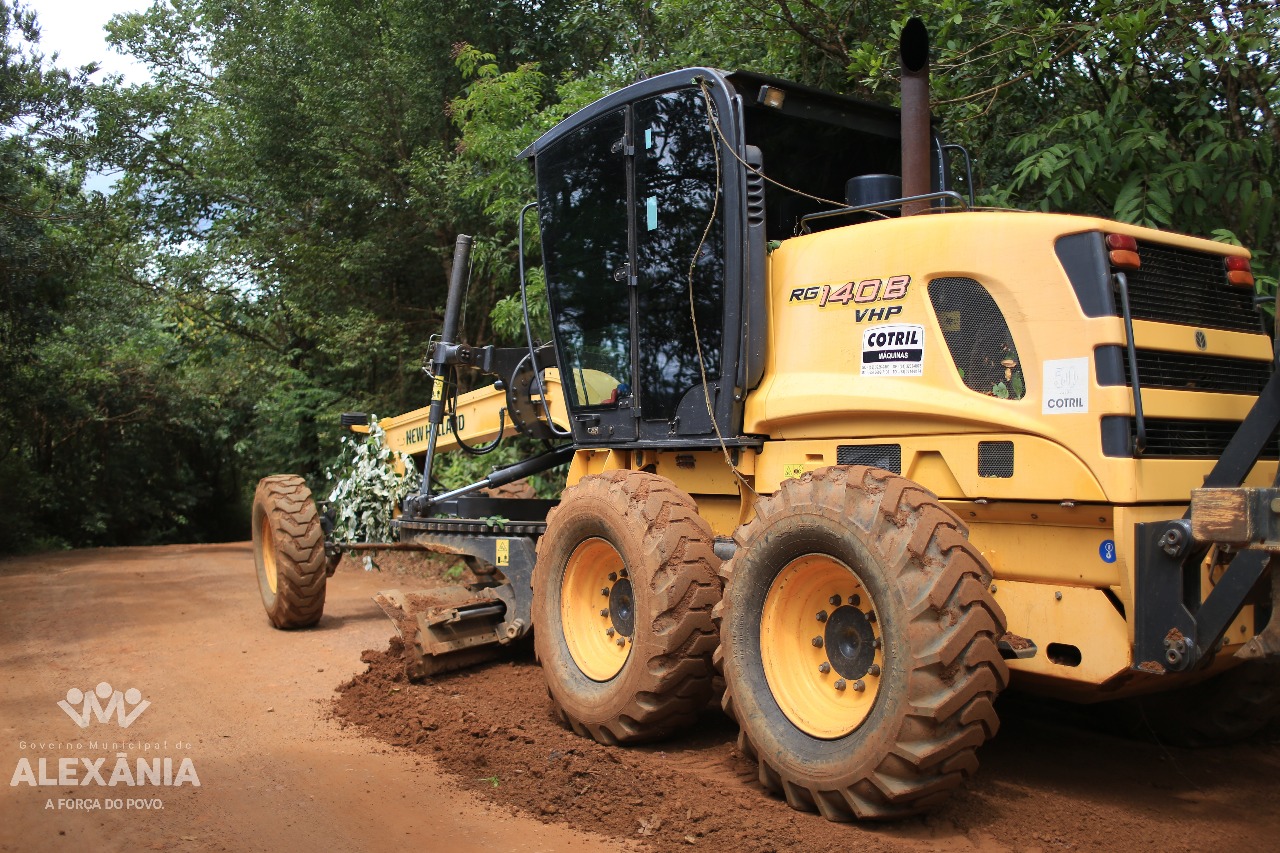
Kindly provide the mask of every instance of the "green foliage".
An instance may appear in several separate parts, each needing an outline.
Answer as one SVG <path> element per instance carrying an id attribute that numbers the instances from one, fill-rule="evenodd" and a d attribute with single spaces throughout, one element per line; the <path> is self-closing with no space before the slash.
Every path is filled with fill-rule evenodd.
<path id="1" fill-rule="evenodd" d="M 451 490 L 480 481 L 494 471 L 539 454 L 546 449 L 535 442 L 519 437 L 505 440 L 494 452 L 480 456 L 474 456 L 461 452 L 442 453 L 436 456 L 433 473 L 433 479 L 440 489 Z M 540 498 L 558 499 L 565 488 L 566 474 L 562 468 L 531 475 L 528 480 Z"/>
<path id="2" fill-rule="evenodd" d="M 396 511 L 403 499 L 418 488 L 422 479 L 411 458 L 404 454 L 394 454 L 385 443 L 385 433 L 375 416 L 371 416 L 368 436 L 360 439 L 349 433 L 342 441 L 342 452 L 336 464 L 327 474 L 334 484 L 327 498 L 334 513 L 333 539 L 338 542 L 366 543 L 395 541 L 392 523 Z"/>
<path id="3" fill-rule="evenodd" d="M 522 343 L 516 217 L 534 195 L 531 171 L 514 155 L 573 111 L 636 79 L 683 66 L 743 67 L 882 101 L 897 97 L 897 33 L 911 14 L 922 14 L 932 34 L 933 105 L 944 135 L 976 153 L 982 203 L 1113 217 L 1250 246 L 1260 291 L 1273 291 L 1280 248 L 1276 152 L 1280 151 L 1280 8 L 1276 4 L 1104 0 L 1044 5 L 1012 0 L 836 3 L 825 0 L 664 0 L 660 2 L 443 0 L 175 0 L 112 19 L 109 38 L 152 72 L 142 85 L 52 67 L 40 57 L 36 19 L 10 0 L 0 0 L 0 398 L 1 551 L 54 545 L 114 544 L 243 537 L 249 488 L 260 476 L 283 470 L 319 477 L 340 447 L 340 410 L 408 411 L 428 400 L 420 361 L 430 335 L 439 331 L 453 239 L 459 231 L 477 236 L 461 334 L 469 343 Z M 515 441 L 489 457 L 442 456 L 441 482 L 459 486 L 541 448 Z M 530 310 L 539 341 L 550 336 L 535 216 L 526 231 Z M 82 179 L 100 170 L 117 178 L 111 193 L 85 192 Z M 1018 368 L 991 393 L 1022 397 L 1026 387 Z M 563 481 L 552 475 L 533 478 L 541 495 L 557 496 Z"/>

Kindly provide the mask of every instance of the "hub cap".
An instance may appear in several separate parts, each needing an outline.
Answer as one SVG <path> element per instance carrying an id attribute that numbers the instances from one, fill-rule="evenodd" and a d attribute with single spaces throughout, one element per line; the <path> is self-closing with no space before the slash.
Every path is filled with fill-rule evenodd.
<path id="1" fill-rule="evenodd" d="M 561 625 L 569 653 L 583 674 L 595 681 L 608 681 L 620 672 L 629 655 L 634 633 L 634 595 L 624 562 L 615 549 L 603 539 L 593 537 L 583 542 L 574 550 L 566 564 L 561 587 Z"/>
<path id="2" fill-rule="evenodd" d="M 879 623 L 874 604 L 860 578 L 849 566 L 830 556 L 813 554 L 794 559 L 776 576 L 767 594 L 761 617 L 761 657 L 768 686 L 782 713 L 799 729 L 814 737 L 833 740 L 855 731 L 869 715 L 879 693 L 883 655 Z"/>

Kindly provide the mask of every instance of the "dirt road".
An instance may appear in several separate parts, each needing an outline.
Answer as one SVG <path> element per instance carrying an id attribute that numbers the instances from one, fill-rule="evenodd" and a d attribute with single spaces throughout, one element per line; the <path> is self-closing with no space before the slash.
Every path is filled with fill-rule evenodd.
<path id="1" fill-rule="evenodd" d="M 759 791 L 751 765 L 735 752 L 733 728 L 718 713 L 679 741 L 643 749 L 610 749 L 576 738 L 553 721 L 537 667 L 527 654 L 421 685 L 406 684 L 385 649 L 391 629 L 368 596 L 400 580 L 343 568 L 331 583 L 326 615 L 315 631 L 284 633 L 269 629 L 257 597 L 247 544 L 66 553 L 0 563 L 0 656 L 4 689 L 0 702 L 0 760 L 14 782 L 0 796 L 0 849 L 227 849 L 619 850 L 623 849 L 981 851 L 1273 849 L 1280 834 L 1280 743 L 1274 733 L 1237 748 L 1191 751 L 1121 740 L 1077 726 L 1061 708 L 1002 701 L 1003 730 L 980 754 L 983 768 L 967 789 L 935 815 L 888 826 L 838 826 L 792 810 Z M 57 784 L 58 759 L 70 759 L 77 783 L 89 775 L 84 763 L 102 758 L 101 778 L 108 782 L 122 752 L 125 772 L 138 775 L 135 761 L 170 758 L 175 777 L 187 757 L 201 784 L 160 785 Z M 109 683 L 101 707 L 116 697 L 129 727 L 93 715 L 89 695 L 100 682 Z M 59 809 L 76 801 L 122 801 L 125 809 Z M 55 784 L 39 785 L 39 758 Z M 89 706 L 87 729 L 71 718 Z"/>
<path id="2" fill-rule="evenodd" d="M 24 757 L 39 782 L 39 758 L 56 778 L 58 758 L 79 759 L 77 782 L 89 775 L 81 762 L 105 757 L 99 773 L 107 783 L 122 751 L 134 776 L 137 759 L 171 758 L 174 777 L 188 757 L 201 784 L 128 786 L 121 777 L 115 785 L 56 785 L 7 784 L 0 795 L 0 850 L 403 850 L 498 851 L 618 849 L 605 839 L 506 813 L 463 791 L 428 760 L 342 730 L 328 712 L 336 685 L 362 670 L 361 650 L 385 646 L 391 626 L 370 598 L 388 579 L 359 571 L 345 572 L 332 584 L 324 618 L 316 630 L 282 633 L 269 627 L 256 591 L 251 552 L 247 544 L 82 551 L 0 562 L 0 678 L 0 763 L 9 782 Z M 126 728 L 92 717 L 83 730 L 56 704 L 73 688 L 88 694 L 103 681 L 121 692 L 135 687 L 150 705 Z M 70 809 L 65 806 L 113 800 L 123 800 L 126 809 Z M 129 801 L 161 801 L 162 810 L 127 808 Z"/>

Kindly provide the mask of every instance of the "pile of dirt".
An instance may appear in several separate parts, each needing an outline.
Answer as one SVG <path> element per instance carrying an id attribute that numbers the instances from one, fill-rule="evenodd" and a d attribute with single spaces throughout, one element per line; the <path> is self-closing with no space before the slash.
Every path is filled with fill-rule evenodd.
<path id="1" fill-rule="evenodd" d="M 816 815 L 794 811 L 758 786 L 755 765 L 736 750 L 736 727 L 716 708 L 699 724 L 672 741 L 645 747 L 605 747 L 571 733 L 553 712 L 541 671 L 526 646 L 507 659 L 413 684 L 404 677 L 401 641 L 393 639 L 388 650 L 363 653 L 369 670 L 339 687 L 333 710 L 338 721 L 388 743 L 432 758 L 434 767 L 486 799 L 540 819 L 598 832 L 656 851 L 687 850 L 691 847 L 745 851 L 870 851 L 1003 850 L 1048 851 L 1111 849 L 1121 837 L 1136 850 L 1173 851 L 1235 846 L 1251 848 L 1280 831 L 1280 813 L 1274 809 L 1275 774 L 1280 772 L 1280 747 L 1271 735 L 1233 748 L 1182 750 L 1114 738 L 1091 729 L 1079 708 L 1009 695 L 1001 698 L 1002 732 L 980 754 L 983 770 L 941 808 L 930 815 L 887 824 L 832 824 Z"/>
<path id="2" fill-rule="evenodd" d="M 687 850 L 692 846 L 749 851 L 793 850 L 844 851 L 854 839 L 849 828 L 794 812 L 755 786 L 756 765 L 742 758 L 735 747 L 736 729 L 718 712 L 674 743 L 627 749 L 606 747 L 571 733 L 552 712 L 541 671 L 528 655 L 413 685 L 404 678 L 401 641 L 395 637 L 386 652 L 364 652 L 369 671 L 340 686 L 335 708 L 336 717 L 394 745 L 431 756 L 442 770 L 455 775 L 458 783 L 494 801 L 554 821 L 645 844 L 658 851 Z M 866 851 L 898 849 L 867 832 L 856 832 L 857 844 Z"/>
<path id="3" fill-rule="evenodd" d="M 336 572 L 340 574 L 365 570 L 365 557 L 369 558 L 372 571 L 380 573 L 387 579 L 387 586 L 396 586 L 402 583 L 417 586 L 419 581 L 424 582 L 426 586 L 438 586 L 444 584 L 473 582 L 475 578 L 458 556 L 425 551 L 378 550 L 362 552 L 349 552 L 343 555 Z"/>

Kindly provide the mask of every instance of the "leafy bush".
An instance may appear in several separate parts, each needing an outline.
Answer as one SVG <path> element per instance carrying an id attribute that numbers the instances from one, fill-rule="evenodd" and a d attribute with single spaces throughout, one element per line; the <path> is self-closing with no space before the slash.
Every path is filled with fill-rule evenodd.
<path id="1" fill-rule="evenodd" d="M 362 439 L 350 434 L 343 437 L 343 447 L 337 465 L 328 471 L 329 479 L 337 481 L 328 498 L 335 515 L 333 539 L 338 542 L 392 542 L 392 521 L 396 509 L 405 497 L 418 488 L 422 479 L 411 458 L 404 453 L 394 454 L 385 443 L 385 432 L 378 423 L 376 416 L 371 416 L 368 437 Z"/>

